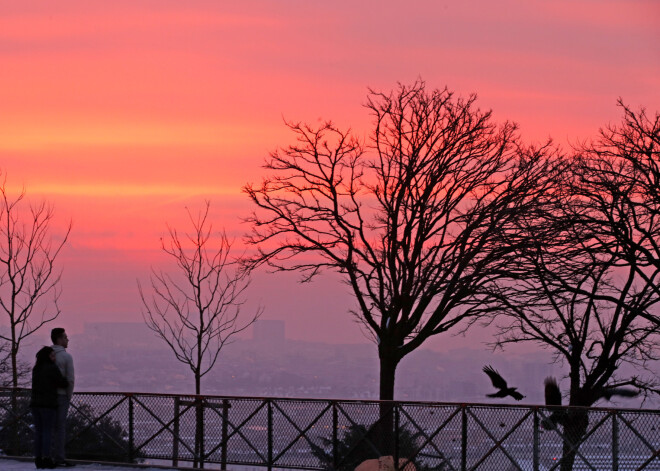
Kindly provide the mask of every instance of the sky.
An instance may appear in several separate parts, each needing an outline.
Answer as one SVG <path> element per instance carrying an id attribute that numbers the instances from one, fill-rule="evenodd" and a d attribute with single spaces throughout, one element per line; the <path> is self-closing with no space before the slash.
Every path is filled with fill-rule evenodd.
<path id="1" fill-rule="evenodd" d="M 168 267 L 158 244 L 168 225 L 185 228 L 186 206 L 195 212 L 209 199 L 215 228 L 225 228 L 239 248 L 241 235 L 250 229 L 240 222 L 251 206 L 241 189 L 248 182 L 260 182 L 267 153 L 292 141 L 283 120 L 314 122 L 329 119 L 366 137 L 371 120 L 363 106 L 369 88 L 386 91 L 421 77 L 432 88 L 448 87 L 461 95 L 478 93 L 480 108 L 493 109 L 495 119 L 516 121 L 525 140 L 541 143 L 551 136 L 561 145 L 593 137 L 600 126 L 619 121 L 618 97 L 635 109 L 660 110 L 660 3 L 653 0 L 524 0 L 408 1 L 328 1 L 296 0 L 226 2 L 215 0 L 116 0 L 109 2 L 82 0 L 0 2 L 0 167 L 11 195 L 24 188 L 30 201 L 48 200 L 56 210 L 55 233 L 72 221 L 73 231 L 60 259 L 62 275 L 61 315 L 57 322 L 75 332 L 87 322 L 142 320 L 136 279 L 147 280 L 150 267 Z M 365 341 L 347 313 L 352 304 L 346 288 L 330 275 L 311 285 L 300 286 L 295 275 L 257 273 L 250 289 L 248 307 L 265 306 L 265 319 L 285 319 L 289 338 L 349 342 Z"/>

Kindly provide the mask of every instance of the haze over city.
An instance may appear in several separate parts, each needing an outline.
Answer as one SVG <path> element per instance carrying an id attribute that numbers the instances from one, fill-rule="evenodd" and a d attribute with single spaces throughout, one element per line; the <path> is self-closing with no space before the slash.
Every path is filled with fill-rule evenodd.
<path id="1" fill-rule="evenodd" d="M 600 127 L 620 121 L 619 97 L 634 109 L 644 106 L 652 112 L 660 108 L 660 5 L 653 1 L 480 1 L 458 2 L 416 1 L 403 6 L 400 2 L 214 1 L 118 1 L 98 3 L 76 0 L 3 2 L 0 6 L 0 168 L 9 193 L 16 195 L 24 188 L 30 201 L 46 200 L 55 207 L 54 233 L 61 235 L 70 220 L 74 227 L 57 263 L 62 272 L 59 325 L 72 332 L 72 351 L 82 364 L 86 354 L 103 356 L 112 343 L 80 347 L 90 324 L 143 322 L 137 280 L 147 281 L 152 266 L 171 266 L 160 249 L 160 239 L 170 227 L 183 227 L 187 222 L 186 207 L 196 212 L 208 199 L 214 228 L 226 230 L 238 251 L 245 250 L 241 237 L 250 229 L 243 221 L 252 205 L 241 188 L 264 177 L 263 162 L 270 152 L 295 140 L 283 120 L 316 124 L 329 119 L 365 138 L 373 122 L 364 106 L 369 89 L 387 91 L 422 78 L 430 89 L 448 87 L 462 97 L 476 92 L 480 110 L 492 109 L 495 120 L 517 122 L 524 142 L 543 143 L 549 138 L 566 147 L 596 137 Z M 263 307 L 262 319 L 283 321 L 290 341 L 346 345 L 369 342 L 348 311 L 355 308 L 354 298 L 339 276 L 330 272 L 303 286 L 297 273 L 270 274 L 259 268 L 247 293 L 246 311 Z M 467 348 L 486 353 L 492 332 L 477 327 L 466 336 L 444 334 L 431 339 L 423 347 L 442 352 Z M 510 354 L 529 352 L 543 356 L 534 346 L 512 348 Z M 84 383 L 88 389 L 107 390 L 108 382 Z M 475 374 L 481 375 L 482 354 L 475 354 Z M 46 344 L 49 325 L 36 337 Z M 440 398 L 458 400 L 460 392 Z M 249 341 L 248 331 L 236 343 Z"/>

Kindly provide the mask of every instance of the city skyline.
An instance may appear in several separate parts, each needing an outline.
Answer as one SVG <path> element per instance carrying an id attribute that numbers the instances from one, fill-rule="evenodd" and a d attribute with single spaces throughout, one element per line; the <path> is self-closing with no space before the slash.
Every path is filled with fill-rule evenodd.
<path id="1" fill-rule="evenodd" d="M 319 342 L 289 338 L 284 320 L 260 320 L 224 349 L 217 365 L 202 381 L 202 393 L 207 395 L 358 399 L 378 399 L 378 357 L 373 345 L 365 340 L 357 343 Z M 404 401 L 469 402 L 489 404 L 519 404 L 510 398 L 490 398 L 485 395 L 493 391 L 490 380 L 480 369 L 490 363 L 526 396 L 521 404 L 543 404 L 543 380 L 548 376 L 556 376 L 561 384 L 567 383 L 564 366 L 553 361 L 549 352 L 536 349 L 522 349 L 495 352 L 483 345 L 463 343 L 441 349 L 424 347 L 405 359 L 397 376 L 396 399 Z M 194 377 L 188 367 L 175 359 L 169 347 L 141 322 L 91 322 L 85 324 L 81 332 L 72 334 L 68 350 L 76 357 L 77 390 L 84 392 L 152 392 L 182 394 L 194 393 Z M 615 398 L 613 402 L 602 401 L 597 406 L 654 409 L 660 402 L 651 395 L 642 405 L 639 398 Z M 38 335 L 24 346 L 22 358 L 29 363 L 33 352 L 48 341 L 45 329 L 42 335 Z M 650 365 L 657 375 L 660 364 Z"/>

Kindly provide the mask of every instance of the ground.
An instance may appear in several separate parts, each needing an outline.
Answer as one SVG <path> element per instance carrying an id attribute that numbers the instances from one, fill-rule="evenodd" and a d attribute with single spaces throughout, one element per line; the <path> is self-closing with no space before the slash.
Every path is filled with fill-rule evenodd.
<path id="1" fill-rule="evenodd" d="M 135 471 L 139 469 L 141 471 L 162 471 L 162 468 L 140 468 L 116 466 L 110 466 L 91 464 L 80 464 L 73 468 L 66 468 L 68 469 L 84 471 Z M 0 469 L 3 471 L 31 471 L 36 469 L 33 462 L 25 461 L 19 461 L 0 459 Z M 61 470 L 65 468 L 57 468 Z"/>

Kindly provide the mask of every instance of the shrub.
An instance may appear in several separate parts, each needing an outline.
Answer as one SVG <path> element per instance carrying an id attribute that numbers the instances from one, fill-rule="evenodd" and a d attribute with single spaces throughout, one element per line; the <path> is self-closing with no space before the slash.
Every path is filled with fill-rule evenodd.
<path id="1" fill-rule="evenodd" d="M 322 446 L 312 445 L 312 452 L 326 470 L 341 471 L 352 471 L 361 463 L 366 460 L 379 458 L 382 454 L 377 450 L 378 444 L 376 433 L 377 425 L 370 429 L 361 424 L 349 425 L 342 438 L 337 441 L 337 467 L 334 466 L 332 439 L 321 437 Z M 442 471 L 450 469 L 443 455 L 431 457 L 427 455 L 422 456 L 417 452 L 423 441 L 423 436 L 419 433 L 413 433 L 403 426 L 399 431 L 398 445 L 399 449 L 398 453 L 399 459 L 408 459 L 417 453 L 411 460 L 415 465 L 418 471 Z"/>
<path id="2" fill-rule="evenodd" d="M 106 416 L 99 419 L 97 415 L 89 404 L 81 404 L 75 409 L 70 407 L 67 422 L 67 456 L 73 459 L 106 461 L 113 462 L 140 462 L 140 456 L 136 455 L 130 458 L 128 436 L 121 423 L 111 417 Z M 11 399 L 2 401 L 2 407 L 0 421 L 0 448 L 4 454 L 16 456 L 31 456 L 33 452 L 34 435 L 33 426 L 33 419 L 28 398 L 21 397 L 13 401 L 13 406 Z M 12 408 L 17 412 L 12 414 Z"/>

